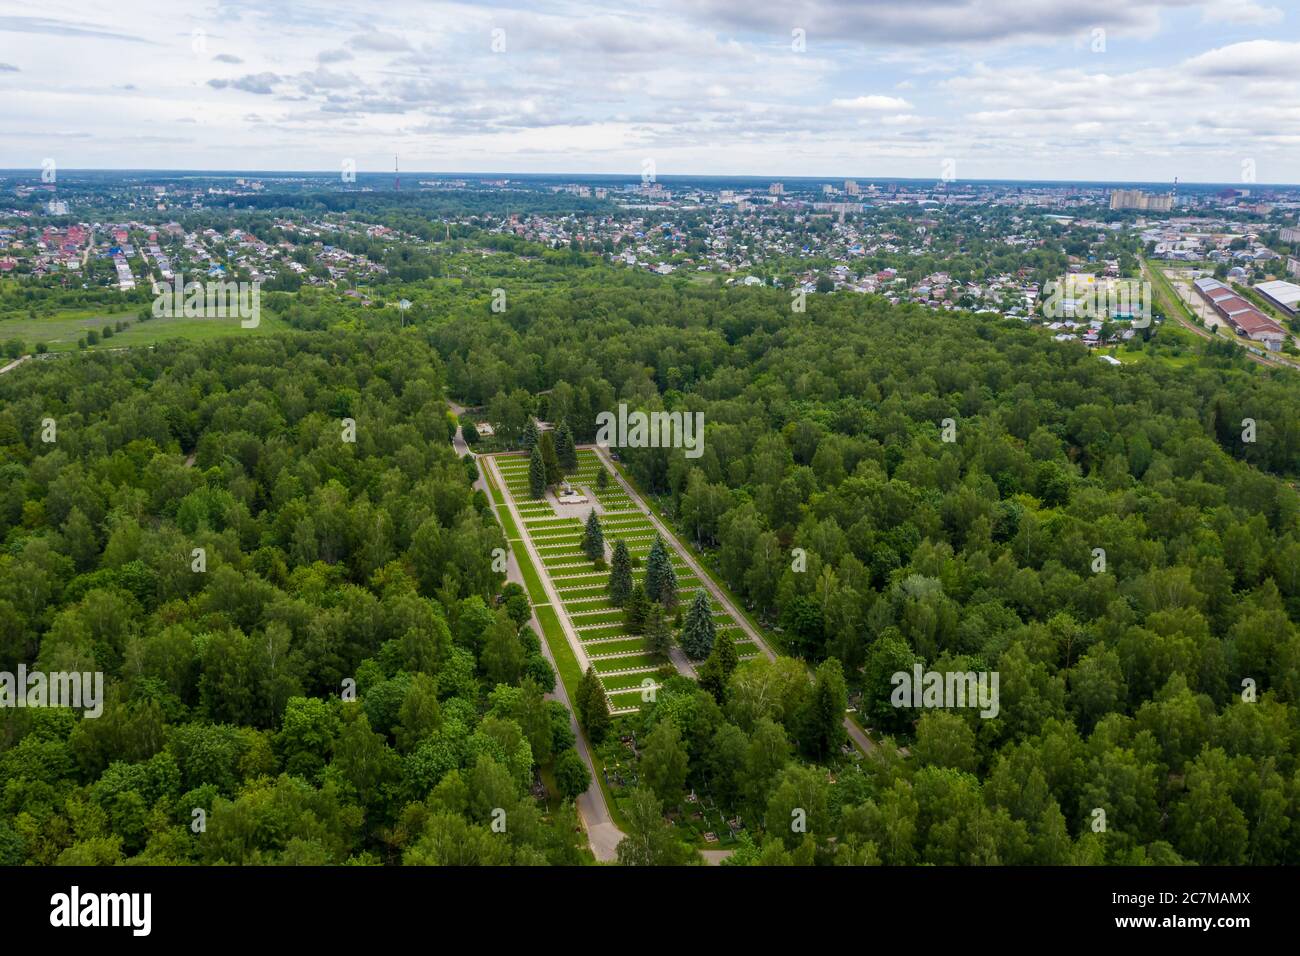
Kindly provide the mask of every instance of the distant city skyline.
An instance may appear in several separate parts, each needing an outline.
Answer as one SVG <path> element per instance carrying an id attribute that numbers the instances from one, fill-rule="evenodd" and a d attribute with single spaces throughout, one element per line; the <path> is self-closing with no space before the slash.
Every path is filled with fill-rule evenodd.
<path id="1" fill-rule="evenodd" d="M 853 181 L 864 189 L 872 183 L 914 184 L 925 187 L 942 181 L 939 177 L 877 176 L 862 173 L 800 174 L 789 175 L 720 173 L 679 173 L 659 176 L 656 181 L 668 188 L 690 186 L 692 181 L 747 183 L 753 189 L 766 189 L 768 184 L 777 182 L 810 186 L 829 184 L 842 189 L 844 182 Z M 642 181 L 637 173 L 580 171 L 538 172 L 498 169 L 468 170 L 404 170 L 400 172 L 404 190 L 421 188 L 419 180 L 423 178 L 493 180 L 505 177 L 521 182 L 541 179 L 572 183 L 606 181 L 610 187 Z M 60 175 L 125 174 L 157 175 L 161 178 L 177 176 L 268 179 L 337 178 L 339 170 L 307 169 L 92 167 L 78 168 L 60 167 Z M 1082 179 L 988 178 L 963 180 L 959 178 L 951 181 L 953 190 L 963 185 L 1065 187 L 1072 186 L 1110 190 L 1122 187 L 1135 187 L 1155 192 L 1175 189 L 1174 181 Z M 1199 190 L 1232 188 L 1245 192 L 1272 189 L 1300 189 L 1300 183 L 1264 182 L 1190 181 L 1180 177 L 1175 187 Z M 394 170 L 358 168 L 356 185 L 382 189 L 393 182 Z M 40 178 L 41 169 L 34 167 L 0 168 L 0 176 L 28 176 L 35 180 Z"/>
<path id="2" fill-rule="evenodd" d="M 655 175 L 929 179 L 1134 183 L 1291 184 L 1300 181 L 1300 14 L 1262 0 L 950 0 L 901 4 L 870 0 L 667 0 L 599 5 L 550 0 L 518 5 L 396 1 L 379 5 L 239 0 L 180 0 L 167 6 L 124 0 L 109 8 L 56 0 L 34 8 L 0 1 L 0 167 L 31 169 L 50 157 L 63 169 L 328 172 L 350 159 L 359 171 L 384 173 L 398 154 L 406 177 L 443 169 L 464 174 L 640 175 L 649 162 Z"/>

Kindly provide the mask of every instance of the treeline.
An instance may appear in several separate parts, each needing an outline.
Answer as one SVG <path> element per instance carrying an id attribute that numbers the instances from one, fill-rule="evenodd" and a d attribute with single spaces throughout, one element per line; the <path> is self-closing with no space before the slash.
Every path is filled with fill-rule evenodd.
<path id="1" fill-rule="evenodd" d="M 578 863 L 586 856 L 570 802 L 588 783 L 565 708 L 544 698 L 556 680 L 530 627 L 528 600 L 494 568 L 494 551 L 506 544 L 469 467 L 451 453 L 440 362 L 425 346 L 388 336 L 294 334 L 35 363 L 0 380 L 0 671 L 103 672 L 107 682 L 102 716 L 42 708 L 0 709 L 0 864 L 221 863 Z M 553 781 L 553 799 L 537 800 L 542 767 Z"/>

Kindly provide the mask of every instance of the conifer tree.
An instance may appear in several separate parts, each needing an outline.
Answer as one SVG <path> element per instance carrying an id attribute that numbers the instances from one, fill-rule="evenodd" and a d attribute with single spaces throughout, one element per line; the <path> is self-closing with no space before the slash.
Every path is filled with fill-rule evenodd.
<path id="1" fill-rule="evenodd" d="M 550 430 L 542 433 L 538 443 L 544 464 L 547 483 L 553 485 L 561 481 L 563 476 L 555 450 L 554 439 Z"/>
<path id="2" fill-rule="evenodd" d="M 670 623 L 662 607 L 658 604 L 651 603 L 646 622 L 645 629 L 646 649 L 648 653 L 667 656 L 672 644 L 672 632 Z"/>
<path id="3" fill-rule="evenodd" d="M 717 636 L 707 659 L 699 669 L 699 682 L 701 687 L 709 692 L 719 703 L 723 705 L 728 681 L 738 665 L 739 660 L 734 641 L 725 632 Z"/>
<path id="4" fill-rule="evenodd" d="M 592 743 L 598 745 L 605 738 L 610 722 L 610 717 L 606 695 L 594 668 L 589 666 L 580 683 L 576 693 L 578 698 L 577 705 L 584 728 Z"/>
<path id="5" fill-rule="evenodd" d="M 645 589 L 649 600 L 661 603 L 670 608 L 675 604 L 677 582 L 675 573 L 665 545 L 661 537 L 657 534 L 646 560 Z M 671 588 L 671 603 L 664 600 L 665 589 Z"/>
<path id="6" fill-rule="evenodd" d="M 801 727 L 800 742 L 805 752 L 815 760 L 823 760 L 837 752 L 847 739 L 843 726 L 844 714 L 847 703 L 847 689 L 842 666 L 837 658 L 831 657 L 818 666 L 812 692 L 797 720 Z"/>
<path id="7" fill-rule="evenodd" d="M 625 607 L 625 618 L 628 630 L 634 634 L 643 634 L 649 610 L 649 602 L 643 585 L 637 583 Z"/>
<path id="8" fill-rule="evenodd" d="M 578 461 L 576 445 L 572 431 L 566 421 L 558 427 L 555 440 L 556 452 L 560 467 L 567 473 L 576 470 L 578 466 Z"/>
<path id="9" fill-rule="evenodd" d="M 546 470 L 542 453 L 540 446 L 534 445 L 530 458 L 528 473 L 530 493 L 534 499 L 543 498 L 548 484 Z"/>
<path id="10" fill-rule="evenodd" d="M 633 582 L 631 560 L 628 549 L 624 541 L 620 539 L 614 543 L 608 589 L 611 602 L 616 606 L 621 607 L 625 605 L 630 597 L 633 589 Z"/>
<path id="11" fill-rule="evenodd" d="M 538 441 L 539 434 L 535 419 L 530 414 L 522 432 L 522 445 L 525 451 L 531 453 L 536 446 Z"/>
<path id="12" fill-rule="evenodd" d="M 713 647 L 716 633 L 708 594 L 702 588 L 697 591 L 684 623 L 681 638 L 682 647 L 693 660 L 704 660 L 710 653 Z"/>
<path id="13" fill-rule="evenodd" d="M 677 608 L 678 602 L 678 579 L 671 560 L 665 552 L 665 558 L 659 594 L 655 596 L 657 600 L 665 609 L 670 612 Z"/>
<path id="14" fill-rule="evenodd" d="M 594 561 L 604 556 L 604 536 L 597 513 L 594 508 L 589 513 L 581 543 L 581 548 L 588 559 Z"/>

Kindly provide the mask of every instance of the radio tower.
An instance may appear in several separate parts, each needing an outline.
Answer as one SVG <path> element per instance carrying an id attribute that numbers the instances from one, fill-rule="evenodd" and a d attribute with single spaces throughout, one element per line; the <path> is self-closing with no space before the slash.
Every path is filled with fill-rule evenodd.
<path id="1" fill-rule="evenodd" d="M 398 173 L 398 159 L 395 154 L 394 168 L 395 174 L 395 191 L 400 191 L 400 177 Z"/>

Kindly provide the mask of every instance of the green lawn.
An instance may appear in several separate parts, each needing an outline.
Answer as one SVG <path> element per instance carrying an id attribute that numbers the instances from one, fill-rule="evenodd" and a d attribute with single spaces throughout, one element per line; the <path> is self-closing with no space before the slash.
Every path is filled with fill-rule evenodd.
<path id="1" fill-rule="evenodd" d="M 481 460 L 479 466 L 480 472 L 483 476 L 487 490 L 489 501 L 495 505 L 501 496 L 500 492 L 492 474 L 486 466 Z M 513 528 L 513 520 L 509 526 Z"/>
<path id="2" fill-rule="evenodd" d="M 617 623 L 623 620 L 624 614 L 621 609 L 606 610 L 600 609 L 601 613 L 579 614 L 577 609 L 573 606 L 573 602 L 566 600 L 565 604 L 575 625 L 581 627 L 593 625 Z"/>
<path id="3" fill-rule="evenodd" d="M 520 534 L 518 530 L 507 506 L 498 504 L 495 508 L 499 520 L 502 525 L 508 540 L 514 540 L 519 538 Z"/>
<path id="4" fill-rule="evenodd" d="M 540 579 L 521 541 L 516 539 L 509 544 L 520 567 L 522 575 L 525 581 L 525 587 L 531 603 L 535 605 L 548 603 L 547 596 Z"/>
<path id="5" fill-rule="evenodd" d="M 538 620 L 543 629 L 543 635 L 556 661 L 559 672 L 571 700 L 575 699 L 577 687 L 583 676 L 577 660 L 565 637 L 554 608 L 547 606 L 535 607 Z"/>
<path id="6" fill-rule="evenodd" d="M 624 640 L 612 640 L 604 642 L 584 644 L 584 648 L 589 656 L 607 654 L 642 652 L 647 644 L 643 637 L 634 637 Z"/>
<path id="7" fill-rule="evenodd" d="M 128 321 L 132 323 L 127 329 L 99 342 L 87 350 L 146 346 L 177 338 L 193 341 L 206 341 L 232 335 L 265 335 L 284 330 L 288 327 L 268 311 L 261 311 L 259 326 L 252 329 L 241 328 L 239 319 L 156 318 L 143 322 L 135 321 L 139 306 L 129 311 L 83 310 L 67 312 L 48 318 L 12 318 L 0 320 L 0 341 L 16 338 L 22 339 L 30 353 L 37 342 L 45 342 L 51 352 L 78 350 L 78 340 L 90 330 L 102 331 L 103 327 L 121 321 Z"/>
<path id="8" fill-rule="evenodd" d="M 608 691 L 614 692 L 620 690 L 640 689 L 643 685 L 643 681 L 650 679 L 656 686 L 659 682 L 656 676 L 657 668 L 644 671 L 601 678 L 602 682 Z M 640 703 L 639 698 L 636 703 Z"/>

